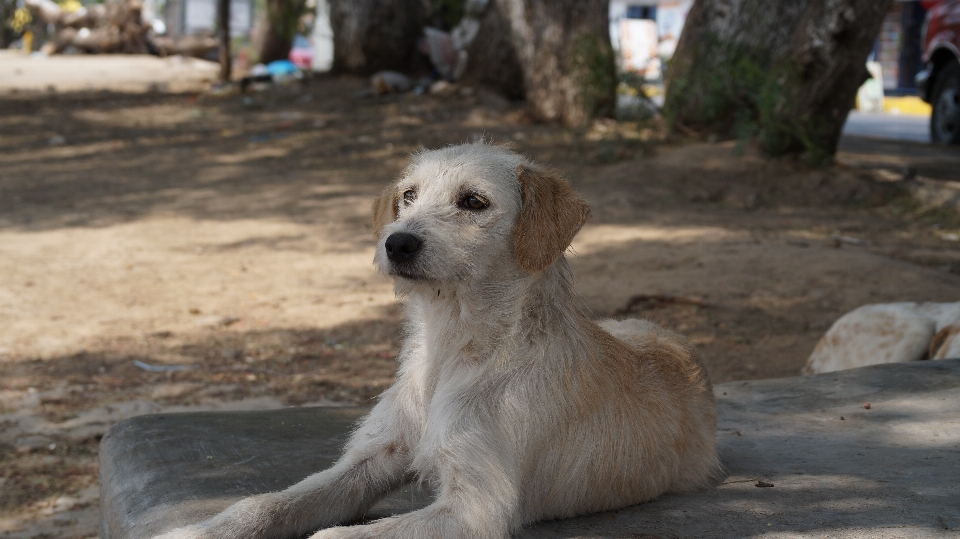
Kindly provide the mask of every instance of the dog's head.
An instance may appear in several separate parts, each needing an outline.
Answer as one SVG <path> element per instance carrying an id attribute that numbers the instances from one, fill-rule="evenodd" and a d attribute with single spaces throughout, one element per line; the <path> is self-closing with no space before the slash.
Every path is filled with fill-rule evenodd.
<path id="1" fill-rule="evenodd" d="M 399 180 L 387 187 L 374 203 L 374 229 L 378 239 L 375 263 L 383 273 L 415 281 L 446 282 L 488 278 L 508 270 L 536 273 L 548 267 L 561 256 L 590 214 L 589 207 L 565 181 L 532 165 L 516 153 L 483 143 L 458 146 L 417 154 Z"/>

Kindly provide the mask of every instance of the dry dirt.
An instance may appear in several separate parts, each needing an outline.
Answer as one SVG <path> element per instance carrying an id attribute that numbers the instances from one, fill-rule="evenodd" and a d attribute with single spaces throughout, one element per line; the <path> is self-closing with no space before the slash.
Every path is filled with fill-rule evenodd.
<path id="1" fill-rule="evenodd" d="M 388 280 L 374 273 L 369 205 L 373 195 L 402 169 L 410 152 L 484 137 L 516 149 L 565 172 L 593 206 L 594 217 L 575 240 L 571 260 L 585 304 L 598 316 L 646 316 L 689 336 L 700 349 L 714 382 L 797 375 L 818 337 L 841 313 L 871 301 L 960 301 L 960 226 L 953 213 L 921 209 L 897 183 L 882 182 L 910 165 L 925 175 L 960 180 L 960 157 L 924 146 L 848 140 L 836 166 L 814 170 L 791 160 L 766 160 L 734 143 L 656 142 L 656 128 L 600 121 L 584 132 L 528 123 L 521 109 L 483 92 L 445 99 L 415 96 L 360 100 L 361 79 L 325 79 L 245 96 L 84 94 L 14 95 L 0 100 L 0 536 L 80 538 L 97 535 L 97 442 L 112 422 L 136 414 L 174 410 L 267 408 L 292 405 L 366 403 L 391 382 L 402 312 Z"/>

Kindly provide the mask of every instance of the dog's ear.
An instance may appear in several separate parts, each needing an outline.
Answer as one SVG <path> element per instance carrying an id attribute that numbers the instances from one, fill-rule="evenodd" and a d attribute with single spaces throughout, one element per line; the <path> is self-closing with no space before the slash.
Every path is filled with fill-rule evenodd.
<path id="1" fill-rule="evenodd" d="M 390 183 L 373 202 L 373 226 L 375 238 L 378 238 L 386 225 L 396 220 L 398 214 L 399 194 L 395 183 Z"/>
<path id="2" fill-rule="evenodd" d="M 930 343 L 928 353 L 928 359 L 941 359 L 945 358 L 945 355 L 939 356 L 940 351 L 948 342 L 949 338 L 953 337 L 956 333 L 960 332 L 960 328 L 954 324 L 943 328 L 935 334 Z"/>
<path id="3" fill-rule="evenodd" d="M 570 244 L 572 240 L 590 215 L 589 205 L 579 197 L 567 182 L 554 175 L 522 165 L 518 169 L 522 205 L 520 215 L 514 230 L 515 255 L 521 267 L 531 273 L 543 270 L 555 261 Z"/>

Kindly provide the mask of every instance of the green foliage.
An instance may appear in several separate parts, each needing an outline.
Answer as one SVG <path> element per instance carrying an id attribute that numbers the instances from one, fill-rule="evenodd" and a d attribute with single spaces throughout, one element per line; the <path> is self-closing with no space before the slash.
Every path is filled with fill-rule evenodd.
<path id="1" fill-rule="evenodd" d="M 609 45 L 609 40 L 590 33 L 579 35 L 572 45 L 570 66 L 572 77 L 578 87 L 578 93 L 588 117 L 610 117 L 615 109 L 617 80 L 613 51 Z"/>
<path id="2" fill-rule="evenodd" d="M 819 144 L 819 134 L 825 125 L 816 119 L 803 117 L 796 112 L 797 94 L 801 77 L 800 69 L 792 59 L 774 60 L 764 48 L 719 43 L 717 39 L 709 37 L 702 41 L 692 60 L 693 69 L 687 71 L 688 76 L 673 80 L 664 107 L 664 116 L 669 126 L 674 127 L 678 122 L 695 129 L 704 129 L 715 136 L 738 139 L 742 144 L 755 141 L 772 157 L 800 151 L 812 164 L 821 164 L 830 159 L 831 153 Z"/>

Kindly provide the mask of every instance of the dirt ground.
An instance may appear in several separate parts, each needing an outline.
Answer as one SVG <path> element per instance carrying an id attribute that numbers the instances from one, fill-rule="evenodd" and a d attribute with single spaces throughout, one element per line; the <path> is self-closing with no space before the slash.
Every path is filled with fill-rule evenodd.
<path id="1" fill-rule="evenodd" d="M 367 403 L 391 382 L 402 312 L 388 280 L 375 274 L 369 208 L 372 197 L 402 169 L 410 152 L 486 137 L 564 171 L 592 205 L 594 217 L 575 240 L 570 257 L 584 302 L 598 316 L 646 316 L 686 335 L 697 345 L 715 382 L 796 375 L 819 337 L 840 314 L 867 302 L 960 300 L 960 222 L 953 213 L 919 207 L 896 180 L 906 168 L 927 176 L 960 181 L 960 155 L 927 146 L 846 139 L 836 167 L 812 169 L 791 160 L 766 160 L 734 143 L 659 141 L 655 127 L 602 121 L 583 131 L 531 124 L 521 108 L 480 90 L 446 99 L 416 95 L 366 100 L 355 95 L 366 84 L 360 79 L 323 78 L 304 84 L 243 96 L 95 93 L 0 96 L 0 440 L 0 536 L 89 538 L 97 535 L 97 443 L 111 423 L 136 414 L 178 410 L 271 408 L 294 405 Z"/>

